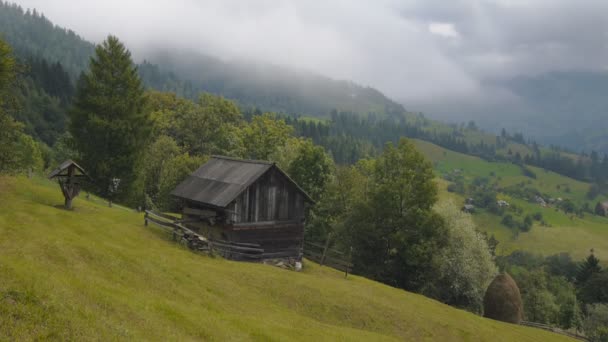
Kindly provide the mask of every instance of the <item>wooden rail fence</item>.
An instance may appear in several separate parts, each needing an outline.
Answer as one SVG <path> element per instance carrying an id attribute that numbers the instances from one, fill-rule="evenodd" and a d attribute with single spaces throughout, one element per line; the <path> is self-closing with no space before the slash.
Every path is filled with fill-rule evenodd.
<path id="1" fill-rule="evenodd" d="M 322 266 L 327 266 L 345 272 L 345 278 L 352 270 L 353 266 L 350 255 L 345 255 L 345 253 L 329 248 L 329 238 L 325 244 L 326 245 L 305 241 L 304 245 L 303 253 L 306 258 L 320 264 Z"/>
<path id="2" fill-rule="evenodd" d="M 178 218 L 174 216 L 149 210 L 146 210 L 144 215 L 145 225 L 147 226 L 149 222 L 166 229 L 171 230 L 173 239 L 180 242 L 193 250 L 209 252 L 212 251 L 226 258 L 236 260 L 254 261 L 277 258 L 290 257 L 296 254 L 300 253 L 300 248 L 296 251 L 291 249 L 287 249 L 276 252 L 265 252 L 261 245 L 252 243 L 240 243 L 208 238 L 189 229 L 180 223 Z"/>
<path id="3" fill-rule="evenodd" d="M 589 341 L 586 337 L 581 335 L 560 329 L 549 325 L 539 323 L 523 321 L 519 324 L 521 325 L 546 330 L 555 333 L 560 334 L 576 339 L 583 341 Z"/>

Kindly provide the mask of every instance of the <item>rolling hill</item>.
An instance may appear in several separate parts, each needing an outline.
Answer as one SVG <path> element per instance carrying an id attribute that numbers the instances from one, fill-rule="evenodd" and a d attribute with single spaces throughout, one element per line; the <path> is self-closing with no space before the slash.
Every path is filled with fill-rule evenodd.
<path id="1" fill-rule="evenodd" d="M 344 80 L 336 80 L 303 70 L 297 70 L 265 63 L 256 63 L 248 61 L 226 61 L 216 57 L 210 53 L 192 50 L 182 51 L 157 48 L 146 52 L 145 61 L 139 61 L 139 73 L 147 87 L 155 90 L 175 92 L 181 96 L 197 99 L 201 92 L 209 92 L 237 101 L 242 108 L 257 107 L 264 111 L 271 111 L 320 117 L 328 116 L 332 109 L 350 111 L 363 115 L 373 112 L 380 115 L 399 115 L 405 111 L 402 105 L 393 101 L 375 89 Z M 0 38 L 5 39 L 14 49 L 17 55 L 23 59 L 34 57 L 46 59 L 50 63 L 60 62 L 70 73 L 74 81 L 88 67 L 89 59 L 94 54 L 94 44 L 86 40 L 73 31 L 56 25 L 41 13 L 34 10 L 24 9 L 17 5 L 0 1 Z"/>
<path id="2" fill-rule="evenodd" d="M 506 255 L 515 250 L 523 250 L 542 254 L 546 256 L 562 252 L 569 252 L 577 261 L 587 256 L 592 247 L 595 251 L 595 255 L 605 262 L 608 258 L 608 219 L 590 214 L 580 217 L 557 210 L 553 207 L 542 207 L 538 204 L 525 199 L 514 197 L 499 191 L 497 197 L 523 209 L 521 214 L 510 213 L 516 217 L 522 217 L 528 214 L 541 213 L 547 225 L 543 226 L 536 222 L 529 232 L 517 232 L 501 224 L 501 217 L 484 210 L 478 210 L 473 217 L 479 228 L 495 236 L 500 242 L 497 249 L 498 254 Z M 585 197 L 590 185 L 546 170 L 528 166 L 538 177 L 531 178 L 524 175 L 521 168 L 515 164 L 504 162 L 489 162 L 480 158 L 448 150 L 425 141 L 416 140 L 416 146 L 433 164 L 439 179 L 457 169 L 462 174 L 465 184 L 471 184 L 477 178 L 486 178 L 491 182 L 495 182 L 499 188 L 518 187 L 533 188 L 544 194 L 557 198 L 569 199 L 579 206 L 589 201 L 591 206 L 598 200 L 605 200 L 605 197 L 599 197 L 591 201 Z M 464 203 L 465 198 L 458 194 L 447 191 L 448 181 L 440 179 L 441 196 L 443 200 L 451 199 L 458 204 Z"/>
<path id="3" fill-rule="evenodd" d="M 342 273 L 306 262 L 303 272 L 297 273 L 259 264 L 241 263 L 195 254 L 170 241 L 166 233 L 151 227 L 144 227 L 141 215 L 118 207 L 110 208 L 93 200 L 76 199 L 74 211 L 66 211 L 56 206 L 63 201 L 58 187 L 45 179 L 2 177 L 0 181 L 0 318 L 0 340 L 264 340 L 359 340 L 542 341 L 562 341 L 568 338 L 541 330 L 512 325 L 482 318 L 423 297 L 355 276 L 345 279 Z"/>

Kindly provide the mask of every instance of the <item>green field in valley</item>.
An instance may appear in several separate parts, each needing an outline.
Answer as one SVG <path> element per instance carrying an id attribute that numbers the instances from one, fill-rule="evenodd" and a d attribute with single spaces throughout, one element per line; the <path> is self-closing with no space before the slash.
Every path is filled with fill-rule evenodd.
<path id="1" fill-rule="evenodd" d="M 78 198 L 74 203 L 75 211 L 60 209 L 63 199 L 58 186 L 45 179 L 0 177 L 0 324 L 0 340 L 219 340 L 283 341 L 287 340 L 348 341 L 412 340 L 417 341 L 559 341 L 568 338 L 541 330 L 512 325 L 482 318 L 467 312 L 449 307 L 433 300 L 355 276 L 344 279 L 344 274 L 306 261 L 304 271 L 299 273 L 259 264 L 233 262 L 196 254 L 171 241 L 167 233 L 153 227 L 144 227 L 141 214 L 115 207 L 110 209 L 100 202 Z"/>
<path id="2" fill-rule="evenodd" d="M 530 232 L 515 233 L 514 230 L 501 224 L 501 217 L 479 209 L 472 217 L 480 229 L 494 235 L 500 242 L 496 251 L 500 254 L 508 254 L 515 250 L 524 250 L 548 256 L 560 252 L 568 252 L 576 259 L 581 259 L 589 255 L 589 250 L 593 248 L 597 257 L 605 264 L 608 260 L 608 218 L 587 214 L 583 218 L 560 211 L 553 207 L 542 207 L 538 204 L 522 199 L 499 193 L 497 197 L 523 209 L 524 215 L 540 212 L 548 226 L 543 226 L 535 222 Z M 467 184 L 479 177 L 484 177 L 497 182 L 499 187 L 516 186 L 524 185 L 538 190 L 543 193 L 556 198 L 570 199 L 579 206 L 586 202 L 593 208 L 596 202 L 605 199 L 599 197 L 591 201 L 585 197 L 590 185 L 546 170 L 528 166 L 536 175 L 535 179 L 525 176 L 519 166 L 504 162 L 489 162 L 476 157 L 451 151 L 425 141 L 415 140 L 416 146 L 433 164 L 439 178 L 458 169 Z M 460 205 L 464 203 L 465 197 L 447 191 L 448 180 L 439 179 L 442 200 L 450 199 Z"/>

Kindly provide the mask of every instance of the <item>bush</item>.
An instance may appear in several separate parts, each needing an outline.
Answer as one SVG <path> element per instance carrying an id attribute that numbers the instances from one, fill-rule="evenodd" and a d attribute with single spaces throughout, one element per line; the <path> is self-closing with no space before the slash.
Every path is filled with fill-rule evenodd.
<path id="1" fill-rule="evenodd" d="M 501 225 L 502 224 L 510 228 L 512 228 L 514 227 L 516 223 L 512 215 L 508 214 L 506 215 L 505 215 L 501 221 Z"/>
<path id="2" fill-rule="evenodd" d="M 536 174 L 530 169 L 524 166 L 523 168 L 522 166 L 522 172 L 524 176 L 535 179 L 537 178 Z"/>
<path id="3" fill-rule="evenodd" d="M 470 215 L 460 211 L 458 207 L 452 202 L 438 204 L 435 209 L 445 220 L 447 231 L 447 245 L 439 253 L 441 266 L 439 270 L 440 277 L 437 286 L 440 300 L 447 304 L 466 309 L 473 312 L 481 312 L 484 291 L 497 272 L 492 253 L 485 236 L 479 233 Z M 494 238 L 494 248 L 496 243 Z"/>
<path id="4" fill-rule="evenodd" d="M 584 330 L 590 341 L 597 342 L 604 342 L 608 341 L 608 304 L 593 304 L 586 307 L 587 314 L 583 323 Z"/>
<path id="5" fill-rule="evenodd" d="M 521 322 L 523 314 L 523 306 L 520 292 L 518 287 L 514 280 L 506 273 L 502 273 L 497 276 L 489 286 L 484 297 L 484 317 L 510 323 L 518 324 Z"/>

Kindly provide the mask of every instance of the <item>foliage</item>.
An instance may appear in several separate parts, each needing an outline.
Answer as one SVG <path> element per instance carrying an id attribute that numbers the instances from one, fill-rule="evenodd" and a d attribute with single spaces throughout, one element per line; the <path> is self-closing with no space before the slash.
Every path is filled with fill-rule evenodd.
<path id="1" fill-rule="evenodd" d="M 573 282 L 577 274 L 578 266 L 572 259 L 570 255 L 562 252 L 554 255 L 548 256 L 545 260 L 546 269 L 549 274 L 556 276 L 561 276 L 568 280 L 568 281 Z"/>
<path id="2" fill-rule="evenodd" d="M 233 102 L 221 97 L 208 94 L 200 94 L 197 102 L 193 102 L 187 99 L 181 98 L 174 94 L 151 91 L 145 94 L 149 104 L 150 115 L 154 123 L 154 135 L 167 135 L 172 138 L 187 152 L 193 155 L 202 155 L 218 154 L 234 156 L 242 155 L 242 144 L 238 132 L 242 122 L 242 117 L 239 109 Z"/>
<path id="3" fill-rule="evenodd" d="M 240 143 L 239 138 L 236 131 L 241 119 L 241 114 L 237 106 L 232 102 L 222 97 L 214 96 L 210 94 L 201 94 L 193 109 L 189 111 L 187 110 L 177 114 L 176 129 L 177 135 L 176 140 L 181 142 L 188 152 L 192 154 L 202 155 L 217 154 L 234 154 L 234 151 L 239 149 Z"/>
<path id="4" fill-rule="evenodd" d="M 95 183 L 100 194 L 106 196 L 112 193 L 108 188 L 113 179 L 121 179 L 118 194 L 125 191 L 136 178 L 136 168 L 151 127 L 148 113 L 145 109 L 145 102 L 142 85 L 132 61 L 130 53 L 116 37 L 110 36 L 101 45 L 97 46 L 95 57 L 91 58 L 89 71 L 82 76 L 78 84 L 74 106 L 70 112 L 70 131 L 74 138 L 78 150 L 81 154 L 83 167 L 88 170 Z"/>
<path id="5" fill-rule="evenodd" d="M 0 173 L 16 171 L 18 162 L 19 155 L 16 152 L 18 147 L 17 143 L 19 140 L 23 126 L 0 109 Z"/>
<path id="6" fill-rule="evenodd" d="M 69 159 L 76 160 L 81 160 L 81 157 L 79 153 L 75 148 L 75 143 L 73 138 L 69 131 L 67 131 L 60 136 L 59 136 L 52 149 L 53 153 L 53 162 L 56 164 L 62 163 L 64 161 Z"/>
<path id="7" fill-rule="evenodd" d="M 590 341 L 595 342 L 608 342 L 608 304 L 591 304 L 586 307 L 587 314 L 583 324 L 584 330 Z"/>
<path id="8" fill-rule="evenodd" d="M 578 291 L 579 297 L 581 302 L 586 303 L 608 303 L 608 273 L 607 269 L 602 271 L 593 273 L 584 283 L 578 283 L 579 288 Z"/>
<path id="9" fill-rule="evenodd" d="M 18 57 L 25 58 L 33 56 L 40 56 L 54 63 L 59 61 L 66 66 L 73 78 L 86 69 L 89 57 L 94 53 L 94 45 L 85 41 L 72 31 L 55 26 L 42 14 L 34 10 L 24 11 L 20 6 L 6 2 L 0 2 L 0 29 L 5 39 L 14 47 Z"/>
<path id="10" fill-rule="evenodd" d="M 521 269 L 513 274 L 521 290 L 521 293 L 524 304 L 524 313 L 525 319 L 529 321 L 559 326 L 566 329 L 577 326 L 580 319 L 580 309 L 578 304 L 575 290 L 573 285 L 564 278 L 549 275 L 541 268 L 529 270 Z"/>
<path id="11" fill-rule="evenodd" d="M 265 113 L 265 115 L 255 116 L 250 124 L 243 128 L 241 133 L 245 151 L 245 156 L 252 159 L 267 160 L 282 146 L 284 146 L 293 133 L 293 127 L 290 126 L 283 120 L 270 113 Z"/>
<path id="12" fill-rule="evenodd" d="M 438 265 L 438 256 L 436 251 L 441 249 L 446 242 L 444 223 L 441 217 L 433 211 L 432 207 L 437 199 L 437 187 L 433 180 L 433 173 L 430 163 L 418 152 L 410 141 L 402 139 L 396 147 L 389 143 L 381 156 L 373 162 L 368 189 L 362 199 L 357 205 L 347 223 L 352 229 L 350 238 L 353 248 L 353 258 L 357 272 L 368 277 L 410 290 L 433 293 L 432 284 L 437 275 Z"/>
<path id="13" fill-rule="evenodd" d="M 141 177 L 143 178 L 144 186 L 143 191 L 152 203 L 158 203 L 165 200 L 159 196 L 161 184 L 167 183 L 161 179 L 161 174 L 167 174 L 164 170 L 169 162 L 176 156 L 181 154 L 181 149 L 174 140 L 170 137 L 164 135 L 157 138 L 146 150 L 144 159 L 145 163 L 143 164 Z M 146 206 L 147 209 L 151 209 Z"/>
<path id="14" fill-rule="evenodd" d="M 326 186 L 332 174 L 334 166 L 333 160 L 328 156 L 323 147 L 314 145 L 311 140 L 307 140 L 300 145 L 296 155 L 287 168 L 288 173 L 298 185 L 302 187 L 314 200 L 318 200 L 324 191 Z"/>
<path id="15" fill-rule="evenodd" d="M 445 219 L 447 231 L 447 245 L 439 251 L 440 264 L 439 299 L 448 304 L 467 309 L 473 312 L 481 312 L 485 290 L 496 274 L 497 269 L 487 242 L 484 236 L 478 232 L 469 214 L 464 213 L 452 202 L 444 202 L 435 206 L 435 210 Z"/>
<path id="16" fill-rule="evenodd" d="M 157 202 L 156 203 L 160 209 L 168 211 L 176 209 L 176 204 L 170 194 L 170 193 L 177 185 L 198 168 L 208 159 L 200 156 L 191 156 L 186 153 L 183 153 L 166 160 L 160 171 L 160 178 L 158 186 Z"/>
<path id="17" fill-rule="evenodd" d="M 309 213 L 306 224 L 305 237 L 306 241 L 323 242 L 330 238 L 330 232 L 333 236 L 330 242 L 343 251 L 349 252 L 352 245 L 351 239 L 353 235 L 350 224 L 348 224 L 348 219 L 354 215 L 353 211 L 361 202 L 369 180 L 368 176 L 363 172 L 365 161 L 363 161 L 353 166 L 337 166 L 335 172 L 330 178 L 325 190 L 320 197 L 315 205 Z"/>
<path id="18" fill-rule="evenodd" d="M 23 133 L 23 124 L 16 121 L 8 113 L 16 108 L 12 98 L 10 91 L 14 84 L 16 63 L 12 53 L 11 47 L 2 40 L 0 40 L 0 173 L 15 172 L 31 168 L 39 170 L 43 168 L 42 154 L 37 142 L 36 142 L 29 136 Z"/>
<path id="19" fill-rule="evenodd" d="M 584 284 L 588 280 L 595 274 L 601 272 L 601 267 L 599 264 L 599 259 L 594 256 L 593 251 L 591 253 L 579 266 L 576 277 L 577 284 Z"/>

